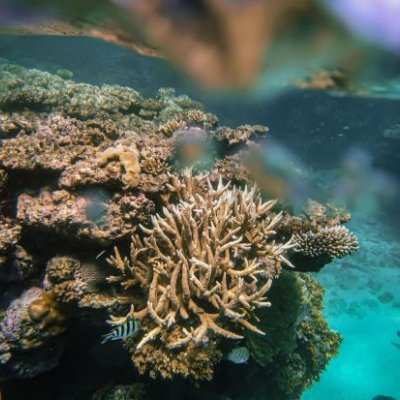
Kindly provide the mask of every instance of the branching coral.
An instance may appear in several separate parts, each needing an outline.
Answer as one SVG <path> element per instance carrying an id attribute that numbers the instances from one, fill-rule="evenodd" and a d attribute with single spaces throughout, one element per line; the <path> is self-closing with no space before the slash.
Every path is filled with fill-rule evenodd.
<path id="1" fill-rule="evenodd" d="M 152 216 L 152 228 L 141 227 L 144 238 L 136 234 L 132 238 L 131 260 L 122 260 L 118 252 L 110 262 L 120 270 L 121 275 L 109 277 L 111 282 L 120 282 L 126 290 L 139 285 L 147 300 L 143 308 L 133 311 L 130 315 L 138 319 L 147 319 L 151 321 L 144 329 L 144 334 L 134 350 L 139 353 L 144 345 L 157 339 L 162 341 L 165 331 L 175 329 L 174 342 L 163 343 L 170 349 L 183 348 L 191 343 L 206 345 L 216 336 L 233 339 L 243 339 L 238 326 L 262 334 L 252 320 L 254 309 L 271 305 L 265 298 L 273 280 L 279 273 L 282 263 L 289 263 L 283 254 L 295 245 L 289 241 L 280 245 L 272 240 L 275 226 L 282 216 L 271 211 L 276 201 L 263 202 L 255 187 L 243 190 L 220 183 L 214 188 L 205 176 L 192 177 L 187 171 L 180 179 L 173 177 L 167 189 L 180 201 L 176 204 L 169 203 L 163 210 L 163 215 Z"/>
<path id="2" fill-rule="evenodd" d="M 341 224 L 348 222 L 351 218 L 349 213 L 342 209 L 332 205 L 324 206 L 314 201 L 310 201 L 304 213 L 304 217 L 294 217 L 287 214 L 282 218 L 282 222 L 279 227 L 279 235 L 286 237 L 292 236 L 297 243 L 296 249 L 292 259 L 298 270 L 305 271 L 317 271 L 335 258 L 340 258 L 357 252 L 359 248 L 357 237 Z"/>
<path id="3" fill-rule="evenodd" d="M 29 377 L 54 367 L 61 355 L 66 318 L 71 322 L 69 332 L 76 346 L 100 346 L 105 314 L 112 315 L 110 322 L 116 326 L 132 318 L 139 320 L 140 328 L 123 342 L 139 372 L 170 379 L 179 375 L 197 380 L 211 379 L 215 365 L 222 359 L 223 353 L 247 339 L 256 361 L 242 368 L 246 378 L 257 375 L 255 392 L 267 381 L 268 391 L 274 399 L 300 393 L 320 372 L 337 349 L 339 337 L 328 329 L 305 276 L 292 270 L 281 273 L 282 264 L 293 262 L 297 270 L 311 270 L 332 260 L 329 256 L 340 256 L 356 247 L 355 238 L 339 225 L 349 220 L 349 214 L 313 202 L 301 218 L 279 211 L 280 205 L 274 201 L 264 202 L 253 185 L 255 176 L 245 161 L 251 157 L 267 127 L 243 125 L 237 128 L 217 127 L 217 116 L 202 111 L 202 105 L 185 96 L 176 96 L 173 90 L 160 90 L 158 97 L 144 99 L 132 89 L 113 86 L 99 87 L 67 81 L 58 76 L 11 65 L 0 65 L 0 134 L 3 142 L 0 151 L 0 282 L 6 289 L 0 299 L 3 305 L 0 335 L 0 376 Z M 103 264 L 109 245 L 124 249 L 133 234 L 130 258 L 123 259 L 118 252 L 110 260 L 115 268 L 108 285 L 103 273 L 110 274 L 110 267 Z M 194 176 L 181 170 L 189 166 L 193 173 L 208 171 L 206 175 Z M 36 285 L 20 296 L 20 288 Z M 230 369 L 221 364 L 224 376 Z"/>
<path id="4" fill-rule="evenodd" d="M 33 133 L 27 134 L 20 131 L 17 137 L 9 139 L 3 143 L 0 152 L 0 163 L 9 169 L 26 170 L 36 170 L 34 169 L 54 171 L 62 170 L 72 162 L 78 158 L 82 158 L 94 152 L 97 144 L 107 140 L 107 135 L 96 128 L 87 128 L 84 123 L 72 118 L 66 118 L 59 114 L 51 114 L 47 118 L 35 121 Z"/>
<path id="5" fill-rule="evenodd" d="M 33 107 L 46 108 L 51 107 L 56 111 L 64 112 L 84 119 L 95 116 L 103 116 L 121 112 L 126 113 L 131 109 L 139 106 L 141 99 L 140 95 L 132 89 L 124 88 L 117 85 L 105 85 L 101 87 L 65 80 L 62 77 L 34 69 L 28 70 L 8 64 L 2 64 L 0 68 L 0 105 L 7 105 L 16 108 Z"/>
<path id="6" fill-rule="evenodd" d="M 316 232 L 310 231 L 303 233 L 299 233 L 295 234 L 295 240 L 298 244 L 297 251 L 306 256 L 315 258 L 317 257 L 326 256 L 330 258 L 341 258 L 347 255 L 352 254 L 358 251 L 358 240 L 346 227 L 338 225 L 336 226 L 331 226 L 325 227 Z"/>

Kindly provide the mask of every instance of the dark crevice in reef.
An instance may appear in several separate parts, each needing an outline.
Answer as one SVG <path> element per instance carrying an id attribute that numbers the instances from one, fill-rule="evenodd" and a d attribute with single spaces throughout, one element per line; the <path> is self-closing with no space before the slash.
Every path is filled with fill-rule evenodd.
<path id="1" fill-rule="evenodd" d="M 256 143 L 266 135 L 267 127 L 244 125 L 234 128 L 218 126 L 218 117 L 202 110 L 202 105 L 185 96 L 177 96 L 173 89 L 160 89 L 156 97 L 144 99 L 138 92 L 126 87 L 81 85 L 58 76 L 3 63 L 0 67 L 0 114 L 2 141 L 0 152 L 0 276 L 0 374 L 4 399 L 12 400 L 31 398 L 45 400 L 105 400 L 124 392 L 126 399 L 168 399 L 296 400 L 317 379 L 340 348 L 341 336 L 330 329 L 323 315 L 323 289 L 308 272 L 320 270 L 326 262 L 355 253 L 358 248 L 357 239 L 344 225 L 344 211 L 309 201 L 306 216 L 292 216 L 290 209 L 263 197 L 262 192 L 281 187 L 280 177 L 243 160 L 261 160 Z M 101 343 L 102 335 L 110 333 L 109 318 L 127 335 L 124 341 Z M 288 261 L 299 262 L 300 268 L 292 270 Z"/>

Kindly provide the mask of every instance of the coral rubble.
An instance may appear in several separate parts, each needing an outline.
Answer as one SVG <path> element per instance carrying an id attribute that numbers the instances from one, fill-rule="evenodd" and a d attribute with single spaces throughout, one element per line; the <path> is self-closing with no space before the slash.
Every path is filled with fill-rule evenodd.
<path id="1" fill-rule="evenodd" d="M 57 75 L 4 63 L 0 67 L 0 211 L 0 284 L 4 290 L 1 297 L 0 348 L 0 379 L 31 377 L 56 367 L 68 336 L 75 346 L 92 346 L 94 355 L 118 343 L 100 345 L 100 338 L 105 330 L 107 317 L 111 325 L 120 325 L 132 318 L 138 320 L 140 329 L 122 340 L 135 369 L 134 385 L 144 381 L 140 374 L 171 380 L 173 386 L 177 375 L 197 381 L 216 379 L 228 369 L 224 356 L 235 346 L 247 344 L 254 359 L 242 370 L 246 380 L 253 375 L 261 382 L 268 378 L 268 392 L 277 393 L 274 399 L 299 398 L 301 392 L 315 380 L 338 349 L 340 337 L 330 330 L 322 314 L 322 288 L 305 271 L 318 270 L 332 259 L 356 252 L 358 240 L 343 225 L 350 217 L 343 210 L 311 203 L 303 216 L 294 216 L 284 210 L 279 199 L 264 198 L 251 171 L 242 162 L 267 132 L 267 127 L 244 125 L 237 128 L 218 127 L 218 117 L 202 110 L 202 105 L 169 89 L 161 89 L 154 98 L 144 98 L 133 89 L 106 85 L 100 87 L 71 81 L 69 71 L 59 71 Z M 141 386 L 119 385 L 113 382 L 114 389 L 97 391 L 93 398 L 141 398 Z"/>

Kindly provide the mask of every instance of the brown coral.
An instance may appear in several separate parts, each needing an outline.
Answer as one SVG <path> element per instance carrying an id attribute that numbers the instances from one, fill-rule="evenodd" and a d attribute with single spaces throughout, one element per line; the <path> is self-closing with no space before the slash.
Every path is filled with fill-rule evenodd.
<path id="1" fill-rule="evenodd" d="M 243 144 L 247 144 L 254 138 L 258 136 L 264 136 L 268 132 L 268 128 L 264 126 L 260 125 L 253 125 L 255 126 L 247 125 L 243 125 L 234 129 L 226 127 L 221 127 L 217 132 L 217 136 L 218 140 L 223 141 L 227 141 L 228 145 Z"/>
<path id="2" fill-rule="evenodd" d="M 153 378 L 160 377 L 164 379 L 171 379 L 176 375 L 180 375 L 184 377 L 191 377 L 197 380 L 212 380 L 214 365 L 222 359 L 222 353 L 217 346 L 217 342 L 213 341 L 204 346 L 198 346 L 194 343 L 190 343 L 183 349 L 171 349 L 156 343 L 148 343 L 142 347 L 139 351 L 135 349 L 136 343 L 133 340 L 128 347 L 132 355 L 132 360 L 141 374 L 147 373 Z M 168 341 L 170 337 L 174 338 L 178 333 L 176 328 L 171 332 L 163 332 L 163 340 Z"/>
<path id="3" fill-rule="evenodd" d="M 107 139 L 106 135 L 97 129 L 85 129 L 85 125 L 80 121 L 70 118 L 66 118 L 58 114 L 51 114 L 48 118 L 36 121 L 34 132 L 29 134 L 20 133 L 17 137 L 9 139 L 3 143 L 0 152 L 0 163 L 10 169 L 46 170 L 55 171 L 62 170 L 74 160 L 91 154 L 96 144 L 101 142 Z"/>
<path id="4" fill-rule="evenodd" d="M 133 143 L 130 147 L 120 145 L 106 149 L 105 151 L 97 155 L 98 161 L 100 165 L 105 164 L 110 160 L 117 157 L 122 165 L 124 173 L 123 172 L 122 181 L 126 186 L 131 187 L 136 187 L 139 182 L 140 167 L 139 160 L 139 154 L 136 147 Z"/>
<path id="5" fill-rule="evenodd" d="M 279 272 L 281 263 L 287 261 L 283 254 L 294 245 L 289 242 L 279 245 L 270 239 L 274 234 L 273 229 L 282 216 L 270 212 L 276 201 L 262 202 L 256 188 L 242 190 L 220 183 L 215 189 L 204 176 L 193 177 L 186 171 L 181 179 L 172 177 L 168 189 L 180 202 L 167 205 L 163 210 L 163 215 L 152 216 L 152 228 L 140 227 L 145 236 L 133 235 L 130 261 L 121 259 L 118 252 L 110 261 L 119 270 L 121 275 L 109 277 L 111 282 L 121 282 L 125 289 L 138 286 L 145 292 L 147 300 L 141 309 L 131 312 L 130 316 L 140 319 L 146 318 L 152 322 L 147 326 L 136 350 L 157 339 L 162 341 L 165 331 L 178 329 L 174 342 L 163 343 L 170 349 L 186 347 L 191 343 L 206 345 L 216 336 L 234 339 L 242 338 L 238 326 L 263 334 L 251 321 L 254 308 L 270 306 L 265 296 L 271 286 L 272 280 Z M 208 186 L 203 192 L 204 184 Z"/>
<path id="6" fill-rule="evenodd" d="M 116 194 L 110 199 L 106 192 L 90 191 L 78 195 L 62 190 L 52 192 L 45 189 L 40 192 L 38 196 L 34 196 L 24 193 L 19 196 L 17 208 L 17 217 L 23 225 L 48 229 L 71 238 L 90 239 L 103 244 L 129 235 L 134 231 L 138 222 L 145 222 L 155 205 L 142 193 L 137 195 L 131 194 Z"/>
<path id="7" fill-rule="evenodd" d="M 159 132 L 168 137 L 172 136 L 172 134 L 176 131 L 183 129 L 187 127 L 187 123 L 185 121 L 178 119 L 172 119 L 168 121 L 167 121 L 161 125 L 160 126 L 158 130 Z"/>
<path id="8" fill-rule="evenodd" d="M 328 226 L 323 228 L 316 232 L 311 231 L 295 234 L 294 239 L 298 244 L 296 250 L 302 254 L 309 257 L 315 258 L 323 256 L 327 256 L 330 258 L 341 258 L 347 255 L 357 252 L 359 248 L 357 238 L 352 234 L 343 226 L 338 225 L 334 226 Z"/>
<path id="9" fill-rule="evenodd" d="M 76 304 L 80 307 L 92 308 L 93 309 L 107 307 L 111 307 L 118 302 L 118 298 L 105 292 L 99 292 L 99 287 L 106 282 L 106 275 L 103 268 L 91 262 L 83 262 L 76 258 L 68 256 L 55 256 L 47 262 L 46 272 L 44 282 L 45 287 L 51 297 L 61 304 Z"/>

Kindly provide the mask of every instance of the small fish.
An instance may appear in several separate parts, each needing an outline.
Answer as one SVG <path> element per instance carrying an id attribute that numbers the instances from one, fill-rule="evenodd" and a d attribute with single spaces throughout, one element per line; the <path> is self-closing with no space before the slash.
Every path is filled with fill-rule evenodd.
<path id="1" fill-rule="evenodd" d="M 244 347 L 238 347 L 234 349 L 227 354 L 226 359 L 236 364 L 238 364 L 247 363 L 250 357 L 250 353 L 247 347 L 242 346 Z"/>
<path id="2" fill-rule="evenodd" d="M 400 330 L 397 330 L 396 334 L 400 339 Z"/>
<path id="3" fill-rule="evenodd" d="M 125 323 L 118 326 L 109 333 L 105 335 L 102 336 L 102 341 L 101 343 L 103 344 L 109 341 L 119 340 L 127 338 L 133 335 L 140 327 L 140 323 L 136 320 L 130 320 L 126 322 Z"/>

